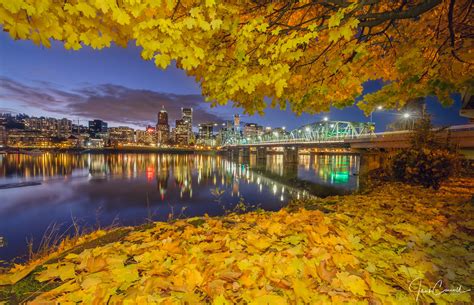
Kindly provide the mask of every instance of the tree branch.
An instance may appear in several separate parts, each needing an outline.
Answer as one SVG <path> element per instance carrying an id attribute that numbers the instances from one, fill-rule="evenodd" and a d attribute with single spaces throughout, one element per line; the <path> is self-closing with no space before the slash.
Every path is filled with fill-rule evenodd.
<path id="1" fill-rule="evenodd" d="M 379 13 L 375 13 L 363 14 L 356 17 L 361 21 L 359 25 L 361 27 L 373 27 L 381 24 L 389 20 L 410 19 L 418 16 L 430 10 L 438 5 L 442 3 L 442 0 L 426 0 L 420 4 L 411 8 L 412 9 L 401 11 L 394 11 Z"/>

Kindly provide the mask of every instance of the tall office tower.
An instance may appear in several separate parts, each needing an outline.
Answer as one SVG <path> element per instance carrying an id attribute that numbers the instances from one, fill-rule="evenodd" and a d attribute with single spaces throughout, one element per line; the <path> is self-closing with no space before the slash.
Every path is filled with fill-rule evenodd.
<path id="1" fill-rule="evenodd" d="M 181 120 L 176 120 L 175 136 L 175 140 L 177 144 L 184 145 L 188 145 L 189 143 L 190 136 L 189 129 L 189 123 L 183 119 L 179 119 Z"/>
<path id="2" fill-rule="evenodd" d="M 162 108 L 158 114 L 158 122 L 156 126 L 157 143 L 160 144 L 165 144 L 169 141 L 170 127 L 168 121 L 168 114 L 163 105 Z"/>
<path id="3" fill-rule="evenodd" d="M 239 114 L 235 114 L 234 117 L 234 130 L 236 131 L 240 131 L 240 118 Z"/>
<path id="4" fill-rule="evenodd" d="M 189 140 L 192 136 L 192 132 L 193 114 L 193 109 L 191 108 L 181 108 L 182 112 L 182 120 L 186 123 L 188 124 L 188 142 L 189 144 Z"/>

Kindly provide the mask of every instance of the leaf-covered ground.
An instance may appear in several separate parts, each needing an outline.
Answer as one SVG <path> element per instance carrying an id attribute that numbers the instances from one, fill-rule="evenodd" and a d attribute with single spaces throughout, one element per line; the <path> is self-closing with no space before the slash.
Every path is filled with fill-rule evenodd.
<path id="1" fill-rule="evenodd" d="M 252 213 L 214 218 L 179 220 L 172 223 L 159 222 L 148 228 L 131 230 L 118 240 L 71 252 L 52 263 L 16 268 L 16 277 L 23 277 L 28 269 L 36 268 L 27 277 L 13 285 L 4 286 L 4 291 L 11 293 L 26 281 L 33 283 L 32 294 L 27 299 L 33 304 L 75 304 L 80 301 L 89 304 L 273 304 L 411 304 L 422 303 L 451 304 L 472 304 L 474 283 L 474 206 L 472 202 L 474 183 L 471 178 L 452 182 L 436 191 L 396 184 L 389 184 L 378 188 L 369 194 L 334 197 L 299 203 L 307 209 L 292 208 L 275 212 Z M 14 273 L 0 276 L 5 284 L 14 277 Z M 324 213 L 314 207 L 322 207 L 329 213 Z"/>

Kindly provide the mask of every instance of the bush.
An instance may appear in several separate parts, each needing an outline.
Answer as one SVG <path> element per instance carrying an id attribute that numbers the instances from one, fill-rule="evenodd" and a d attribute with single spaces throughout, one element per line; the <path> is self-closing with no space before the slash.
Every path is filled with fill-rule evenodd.
<path id="1" fill-rule="evenodd" d="M 441 181 L 446 180 L 457 172 L 459 168 L 460 161 L 457 155 L 448 150 L 436 149 L 418 149 L 413 148 L 400 152 L 394 156 L 391 167 L 394 178 L 400 181 L 412 184 L 419 184 L 425 187 L 432 187 L 435 189 L 439 189 Z"/>

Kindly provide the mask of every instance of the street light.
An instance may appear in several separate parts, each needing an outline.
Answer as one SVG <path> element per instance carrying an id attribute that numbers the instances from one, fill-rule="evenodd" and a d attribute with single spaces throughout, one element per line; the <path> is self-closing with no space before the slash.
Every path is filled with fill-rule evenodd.
<path id="1" fill-rule="evenodd" d="M 375 110 L 372 110 L 370 114 L 370 121 L 372 124 L 373 120 L 373 113 Z M 380 111 L 383 110 L 383 106 L 380 105 L 376 107 L 377 108 L 375 109 Z"/>
<path id="2" fill-rule="evenodd" d="M 329 119 L 326 115 L 323 119 L 323 121 L 328 121 Z"/>
<path id="3" fill-rule="evenodd" d="M 407 112 L 408 113 L 404 113 L 403 116 L 403 118 L 407 120 L 411 117 L 411 114 Z M 411 125 L 412 129 L 414 129 L 414 120 L 412 120 L 412 124 Z"/>

